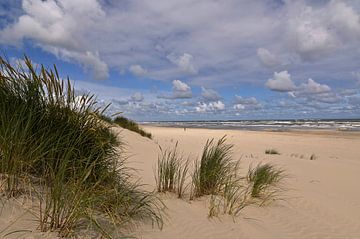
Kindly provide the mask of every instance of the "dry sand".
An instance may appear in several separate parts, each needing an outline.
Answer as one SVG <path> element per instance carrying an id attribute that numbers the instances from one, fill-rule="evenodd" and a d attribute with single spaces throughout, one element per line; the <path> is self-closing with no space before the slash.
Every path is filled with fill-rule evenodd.
<path id="1" fill-rule="evenodd" d="M 307 132 L 269 132 L 229 130 L 192 129 L 152 127 L 148 126 L 144 128 L 155 136 L 153 141 L 143 138 L 140 141 L 138 136 L 130 132 L 123 133 L 128 143 L 128 149 L 132 156 L 130 160 L 133 166 L 139 169 L 139 174 L 152 190 L 155 184 L 153 170 L 157 159 L 158 145 L 164 148 L 173 146 L 178 141 L 180 151 L 194 159 L 198 158 L 207 139 L 212 138 L 219 138 L 226 134 L 229 142 L 235 145 L 234 157 L 242 160 L 242 168 L 245 172 L 250 164 L 256 164 L 260 162 L 271 162 L 285 169 L 289 177 L 286 182 L 288 190 L 284 195 L 284 201 L 277 201 L 266 207 L 247 207 L 235 221 L 230 216 L 222 216 L 218 219 L 207 219 L 207 200 L 203 199 L 190 203 L 170 195 L 163 196 L 168 209 L 169 218 L 162 231 L 144 225 L 134 235 L 143 238 L 238 238 L 287 239 L 291 238 L 344 239 L 360 239 L 360 134 L 351 132 L 325 131 Z M 267 155 L 264 151 L 271 148 L 277 149 L 282 155 Z M 309 160 L 312 154 L 316 155 L 316 160 Z"/>
<path id="2" fill-rule="evenodd" d="M 251 206 L 244 209 L 240 215 L 234 219 L 228 215 L 213 219 L 208 219 L 208 203 L 207 198 L 189 202 L 184 200 L 177 199 L 174 195 L 168 194 L 162 196 L 167 207 L 168 218 L 162 230 L 144 224 L 132 233 L 139 238 L 203 238 L 208 239 L 212 238 L 297 239 L 360 239 L 360 192 L 359 188 L 360 174 L 360 133 L 331 131 L 303 132 L 266 132 L 223 130 L 191 129 L 152 127 L 148 126 L 144 128 L 155 136 L 153 140 L 142 137 L 135 133 L 125 130 L 121 130 L 121 135 L 126 142 L 130 165 L 138 170 L 138 176 L 147 184 L 146 189 L 155 190 L 154 170 L 159 150 L 159 144 L 163 148 L 172 147 L 178 141 L 178 149 L 193 160 L 200 156 L 203 146 L 208 138 L 219 138 L 227 134 L 228 142 L 235 145 L 234 158 L 241 159 L 241 166 L 244 173 L 248 169 L 249 165 L 261 162 L 271 162 L 286 170 L 289 177 L 286 182 L 288 190 L 284 195 L 284 201 L 277 201 L 266 207 Z M 19 203 L 13 202 L 5 206 L 0 218 L 0 239 L 8 232 L 27 229 L 35 232 L 21 232 L 13 234 L 5 238 L 53 238 L 55 234 L 44 234 L 34 231 L 36 223 L 34 215 L 29 214 Z M 276 148 L 281 155 L 266 155 L 264 151 L 271 148 Z M 316 160 L 309 160 L 312 154 L 316 155 Z"/>

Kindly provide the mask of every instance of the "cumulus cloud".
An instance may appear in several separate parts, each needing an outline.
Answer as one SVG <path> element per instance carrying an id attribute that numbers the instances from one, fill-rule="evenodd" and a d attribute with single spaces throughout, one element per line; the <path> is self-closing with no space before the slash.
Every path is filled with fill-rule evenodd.
<path id="1" fill-rule="evenodd" d="M 258 48 L 257 51 L 257 55 L 260 61 L 264 66 L 269 67 L 274 67 L 279 65 L 280 63 L 276 56 L 273 54 L 268 50 L 264 48 Z"/>
<path id="2" fill-rule="evenodd" d="M 167 57 L 168 59 L 179 67 L 179 69 L 185 73 L 190 74 L 195 74 L 199 71 L 198 70 L 196 67 L 193 62 L 193 57 L 191 54 L 185 53 L 183 55 L 179 56 L 178 57 L 173 54 L 168 55 Z"/>
<path id="3" fill-rule="evenodd" d="M 136 92 L 131 96 L 131 100 L 135 102 L 140 102 L 144 100 L 144 97 L 142 93 L 140 92 Z"/>
<path id="4" fill-rule="evenodd" d="M 189 106 L 194 106 L 197 105 L 193 102 L 187 101 L 185 101 L 181 103 L 182 106 L 191 107 Z"/>
<path id="5" fill-rule="evenodd" d="M 238 110 L 244 110 L 245 108 L 246 107 L 242 104 L 235 104 L 233 107 L 233 109 Z"/>
<path id="6" fill-rule="evenodd" d="M 146 71 L 154 79 L 170 81 L 177 78 L 192 75 L 192 82 L 210 87 L 221 84 L 229 85 L 261 79 L 258 74 L 263 73 L 255 68 L 259 59 L 266 67 L 274 67 L 279 63 L 278 54 L 284 59 L 291 59 L 292 69 L 297 72 L 305 69 L 293 54 L 305 61 L 310 60 L 314 62 L 325 57 L 341 58 L 341 63 L 348 66 L 357 53 L 348 49 L 356 48 L 359 41 L 360 26 L 359 19 L 359 5 L 355 0 L 339 1 L 252 1 L 248 0 L 220 2 L 216 0 L 202 1 L 196 3 L 178 0 L 168 1 L 149 1 L 135 0 L 131 1 L 73 0 L 23 0 L 22 9 L 14 14 L 10 11 L 0 12 L 7 20 L 1 22 L 7 23 L 0 32 L 0 41 L 5 44 L 14 44 L 20 46 L 27 38 L 37 47 L 73 62 L 77 62 L 89 70 L 93 70 L 96 78 L 107 78 L 108 68 L 127 69 L 137 76 L 143 76 Z M 329 75 L 335 72 L 343 73 L 348 70 L 339 66 L 336 70 L 331 66 L 335 60 L 318 66 L 328 70 Z M 320 71 L 314 66 L 311 70 L 307 65 L 307 69 L 317 79 Z M 184 19 L 184 12 L 193 17 Z M 141 61 L 141 68 L 133 64 Z M 276 54 L 268 49 L 274 50 Z"/>
<path id="7" fill-rule="evenodd" d="M 235 95 L 234 106 L 233 104 L 233 109 L 237 110 L 252 109 L 258 109 L 262 107 L 260 103 L 259 103 L 255 97 L 251 97 L 247 98 L 237 95 Z"/>
<path id="8" fill-rule="evenodd" d="M 340 33 L 342 37 L 345 37 L 349 39 L 358 39 L 360 36 L 360 17 L 353 7 L 349 5 L 345 2 L 333 0 L 329 3 L 329 14 L 331 21 L 331 22 L 335 27 L 336 30 Z"/>
<path id="9" fill-rule="evenodd" d="M 307 94 L 317 94 L 326 93 L 331 91 L 331 89 L 328 85 L 324 84 L 321 84 L 316 82 L 310 78 L 307 83 L 304 83 L 300 85 L 300 91 L 301 91 Z"/>
<path id="10" fill-rule="evenodd" d="M 336 50 L 350 45 L 350 41 L 358 41 L 360 37 L 360 19 L 358 11 L 355 10 L 354 6 L 355 4 L 350 5 L 351 1 L 346 2 L 342 1 L 332 0 L 318 6 L 313 6 L 304 1 L 299 1 L 292 4 L 288 4 L 289 23 L 288 28 L 288 32 L 292 46 L 299 55 L 304 61 L 315 61 Z"/>
<path id="11" fill-rule="evenodd" d="M 204 87 L 201 87 L 201 98 L 202 96 L 203 100 L 208 101 L 217 101 L 221 99 L 221 97 L 219 93 L 212 89 L 208 89 Z"/>
<path id="12" fill-rule="evenodd" d="M 19 0 L 23 3 L 16 11 L 14 1 L 8 1 L 11 7 L 0 10 L 0 45 L 16 45 L 22 51 L 22 46 L 26 41 L 26 47 L 41 49 L 71 63 L 79 64 L 87 71 L 91 71 L 95 79 L 104 79 L 108 77 L 110 69 L 125 69 L 136 76 L 171 82 L 175 79 L 183 79 L 192 86 L 206 86 L 207 91 L 227 86 L 231 87 L 249 84 L 259 85 L 264 79 L 272 78 L 265 83 L 268 88 L 275 91 L 286 92 L 294 97 L 290 100 L 316 105 L 314 102 L 344 102 L 343 97 L 350 97 L 339 92 L 339 80 L 343 81 L 345 85 L 354 84 L 354 78 L 360 82 L 360 77 L 350 78 L 348 73 L 358 71 L 358 60 L 360 36 L 360 5 L 357 0 L 340 1 L 336 0 L 316 1 L 305 0 L 293 1 L 223 1 L 213 0 L 192 2 L 179 0 L 167 1 L 134 0 L 130 1 L 74 0 Z M 289 63 L 292 74 L 297 74 L 296 79 L 307 80 L 309 76 L 316 80 L 326 80 L 326 84 L 307 81 L 296 86 L 287 70 L 277 73 L 272 77 L 266 77 L 268 69 L 258 68 L 259 61 L 266 67 L 275 68 L 284 62 Z M 169 99 L 192 97 L 190 86 L 189 89 L 172 85 L 174 89 L 163 97 Z M 142 105 L 146 102 L 130 102 L 131 107 L 155 108 L 165 112 L 169 109 L 167 104 Z M 220 101 L 220 97 L 200 98 L 207 104 Z M 239 102 L 237 108 L 247 107 L 245 102 Z M 125 96 L 127 102 L 131 100 L 132 91 Z M 180 106 L 179 102 L 168 100 L 174 104 Z M 224 94 L 224 102 L 230 99 Z M 157 98 L 154 94 L 155 101 L 165 101 Z M 184 12 L 191 17 L 184 17 Z M 108 89 L 103 95 L 107 97 Z"/>
<path id="13" fill-rule="evenodd" d="M 195 107 L 196 112 L 202 113 L 209 112 L 223 111 L 225 108 L 225 106 L 223 102 L 221 101 L 217 101 L 215 102 L 206 103 L 202 102 L 198 103 L 198 105 L 199 106 Z"/>
<path id="14" fill-rule="evenodd" d="M 337 42 L 333 35 L 330 34 L 325 27 L 321 26 L 317 26 L 317 25 L 310 21 L 301 21 L 295 29 L 294 36 L 295 49 L 302 59 L 306 61 L 313 61 L 318 59 L 332 50 L 335 49 Z"/>
<path id="15" fill-rule="evenodd" d="M 269 88 L 270 90 L 282 92 L 288 92 L 292 91 L 296 89 L 296 87 L 294 83 L 291 79 L 291 75 L 286 71 L 284 71 L 277 73 L 278 72 L 274 72 L 273 78 L 269 79 L 266 83 L 265 86 Z"/>
<path id="16" fill-rule="evenodd" d="M 173 94 L 167 95 L 159 95 L 158 98 L 171 99 L 181 99 L 192 98 L 192 92 L 190 86 L 189 86 L 185 83 L 179 80 L 175 80 L 171 83 L 173 84 L 172 93 Z"/>
<path id="17" fill-rule="evenodd" d="M 236 104 L 251 105 L 255 105 L 259 104 L 256 98 L 255 97 L 245 98 L 241 96 L 237 95 L 235 95 L 235 102 Z"/>
<path id="18" fill-rule="evenodd" d="M 97 21 L 103 18 L 105 14 L 100 5 L 96 0 L 91 0 L 87 1 L 83 0 L 78 1 L 66 0 L 60 2 L 53 0 L 44 1 L 38 0 L 22 0 L 22 7 L 24 12 L 14 24 L 7 26 L 0 31 L 0 43 L 15 45 L 21 45 L 22 40 L 29 39 L 33 40 L 44 50 L 50 52 L 59 57 L 69 60 L 73 60 L 81 64 L 84 68 L 93 72 L 94 78 L 99 79 L 104 79 L 108 77 L 108 66 L 100 57 L 98 51 L 84 48 L 83 44 L 86 40 L 86 32 L 97 23 Z"/>
<path id="19" fill-rule="evenodd" d="M 57 56 L 66 60 L 74 60 L 84 67 L 86 70 L 92 72 L 94 79 L 101 80 L 107 79 L 109 76 L 109 70 L 107 64 L 101 60 L 100 61 L 99 55 L 96 51 L 95 53 L 89 51 L 83 52 L 79 52 L 69 51 L 64 49 L 54 48 L 45 48 L 54 53 Z"/>
<path id="20" fill-rule="evenodd" d="M 140 65 L 132 65 L 129 67 L 129 71 L 133 74 L 137 76 L 145 76 L 147 74 L 147 70 L 145 69 Z"/>

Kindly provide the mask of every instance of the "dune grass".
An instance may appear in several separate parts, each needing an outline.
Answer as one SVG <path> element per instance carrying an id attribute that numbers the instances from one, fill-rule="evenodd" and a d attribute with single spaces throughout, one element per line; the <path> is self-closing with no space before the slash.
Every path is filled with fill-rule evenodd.
<path id="1" fill-rule="evenodd" d="M 210 199 L 209 208 L 209 212 L 208 216 L 211 217 L 219 216 L 221 214 L 227 214 L 235 217 L 239 215 L 242 209 L 253 203 L 249 198 L 249 187 L 244 183 L 243 178 L 239 177 L 228 177 L 230 178 L 226 181 L 220 194 L 216 195 L 211 195 Z"/>
<path id="2" fill-rule="evenodd" d="M 136 132 L 142 136 L 147 138 L 152 139 L 152 134 L 145 131 L 135 122 L 127 118 L 122 116 L 119 116 L 115 118 L 113 122 L 122 127 L 131 131 Z"/>
<path id="3" fill-rule="evenodd" d="M 279 155 L 280 154 L 278 150 L 274 149 L 267 149 L 266 151 L 265 149 L 265 154 L 278 154 Z"/>
<path id="4" fill-rule="evenodd" d="M 205 145 L 203 151 L 200 161 L 196 162 L 194 171 L 193 176 L 194 197 L 198 197 L 206 195 L 216 194 L 220 192 L 222 187 L 228 179 L 230 177 L 237 173 L 238 162 L 235 162 L 232 158 L 232 151 L 233 145 L 226 143 L 226 136 L 224 136 L 215 143 L 214 139 L 208 140 Z"/>
<path id="5" fill-rule="evenodd" d="M 196 161 L 192 179 L 193 191 L 190 199 L 192 199 L 206 195 L 210 195 L 209 210 L 209 217 L 217 216 L 220 214 L 227 214 L 233 216 L 237 216 L 246 206 L 260 202 L 260 206 L 266 202 L 277 198 L 282 180 L 285 176 L 284 171 L 270 164 L 259 165 L 255 168 L 250 168 L 248 172 L 247 176 L 241 176 L 239 172 L 240 160 L 233 160 L 232 155 L 233 145 L 226 142 L 226 135 L 216 142 L 212 139 L 207 141 L 204 147 L 200 161 Z"/>
<path id="6" fill-rule="evenodd" d="M 183 156 L 178 153 L 177 148 L 177 142 L 173 149 L 168 149 L 163 151 L 160 146 L 160 154 L 158 158 L 155 176 L 157 187 L 157 192 L 175 192 L 179 198 L 183 198 L 186 188 L 185 181 L 187 177 L 189 168 L 189 160 L 184 158 Z"/>
<path id="7" fill-rule="evenodd" d="M 247 176 L 247 180 L 251 188 L 251 197 L 261 199 L 263 203 L 270 199 L 274 199 L 279 191 L 281 182 L 286 176 L 283 170 L 277 168 L 273 165 L 267 163 L 265 164 L 259 164 L 255 167 L 249 169 Z"/>
<path id="8" fill-rule="evenodd" d="M 62 81 L 55 66 L 49 71 L 42 66 L 35 68 L 29 59 L 25 57 L 26 69 L 19 66 L 13 66 L 4 59 L 0 57 L 0 171 L 3 184 L 2 190 L 9 199 L 24 192 L 24 185 L 32 189 L 32 196 L 37 197 L 39 204 L 36 214 L 39 218 L 39 228 L 43 231 L 58 231 L 61 236 L 68 236 L 82 225 L 93 225 L 104 237 L 110 237 L 109 227 L 104 225 L 103 218 L 107 219 L 106 225 L 110 224 L 114 226 L 127 224 L 145 220 L 149 220 L 161 227 L 162 223 L 161 211 L 162 203 L 154 194 L 143 191 L 138 183 L 134 183 L 131 174 L 131 169 L 126 167 L 124 158 L 118 150 L 122 145 L 108 125 L 104 125 L 98 116 L 104 113 L 96 107 L 96 102 L 93 95 L 76 96 L 70 81 Z"/>

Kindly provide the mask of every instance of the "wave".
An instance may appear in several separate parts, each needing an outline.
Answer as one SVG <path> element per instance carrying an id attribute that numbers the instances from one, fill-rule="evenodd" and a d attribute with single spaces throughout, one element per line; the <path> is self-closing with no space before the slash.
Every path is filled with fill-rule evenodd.
<path id="1" fill-rule="evenodd" d="M 225 129 L 236 129 L 259 130 L 280 130 L 303 129 L 335 130 L 354 131 L 360 131 L 360 119 L 342 120 L 314 120 L 305 119 L 301 120 L 249 120 L 209 121 L 155 121 L 141 122 L 142 124 L 146 124 L 159 126 L 170 127 L 193 128 L 202 128 Z"/>

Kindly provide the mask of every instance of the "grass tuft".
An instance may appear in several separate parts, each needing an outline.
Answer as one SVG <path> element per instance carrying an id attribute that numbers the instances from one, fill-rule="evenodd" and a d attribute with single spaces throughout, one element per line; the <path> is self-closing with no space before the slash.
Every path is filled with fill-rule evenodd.
<path id="1" fill-rule="evenodd" d="M 97 115 L 103 115 L 103 111 L 97 108 L 95 97 L 89 94 L 77 96 L 69 80 L 65 81 L 61 80 L 56 67 L 48 70 L 42 66 L 35 69 L 29 58 L 25 57 L 26 69 L 21 66 L 13 66 L 4 59 L 0 57 L 0 173 L 2 186 L 0 190 L 10 198 L 26 192 L 23 188 L 31 188 L 30 194 L 38 199 L 39 203 L 36 214 L 39 215 L 39 228 L 43 231 L 58 231 L 61 236 L 68 236 L 83 224 L 93 224 L 103 236 L 109 237 L 108 224 L 123 226 L 125 222 L 137 222 L 141 220 L 149 220 L 158 225 L 162 225 L 161 209 L 163 204 L 153 194 L 141 190 L 141 185 L 133 182 L 130 169 L 125 166 L 125 160 L 118 148 L 122 148 L 122 144 L 111 130 Z M 106 225 L 98 219 L 102 217 L 108 218 Z"/>
<path id="2" fill-rule="evenodd" d="M 145 131 L 135 122 L 127 118 L 120 116 L 119 116 L 114 119 L 114 123 L 115 123 L 123 128 L 127 129 L 131 131 L 139 133 L 141 136 L 146 137 L 150 139 L 152 139 L 152 134 Z"/>
<path id="3" fill-rule="evenodd" d="M 232 156 L 232 151 L 233 145 L 226 143 L 226 136 L 224 136 L 215 143 L 214 139 L 208 140 L 205 145 L 203 151 L 200 161 L 197 161 L 195 165 L 195 170 L 193 174 L 193 185 L 194 189 L 193 196 L 198 197 L 205 195 L 218 194 L 221 190 L 227 179 L 237 173 L 238 163 L 233 161 Z"/>
<path id="4" fill-rule="evenodd" d="M 164 150 L 164 151 L 160 148 L 161 152 L 158 159 L 155 177 L 157 186 L 157 192 L 175 192 L 179 198 L 183 198 L 185 191 L 186 187 L 185 183 L 187 176 L 189 168 L 189 160 L 185 160 L 184 157 L 179 154 L 177 150 L 177 142 L 175 146 L 172 150 Z"/>
<path id="5" fill-rule="evenodd" d="M 251 188 L 250 193 L 253 198 L 261 199 L 264 202 L 270 199 L 274 199 L 276 195 L 280 188 L 280 182 L 284 179 L 286 175 L 285 175 L 283 170 L 279 169 L 272 165 L 267 163 L 268 164 L 259 164 L 254 168 L 249 168 L 247 176 L 247 180 Z"/>

